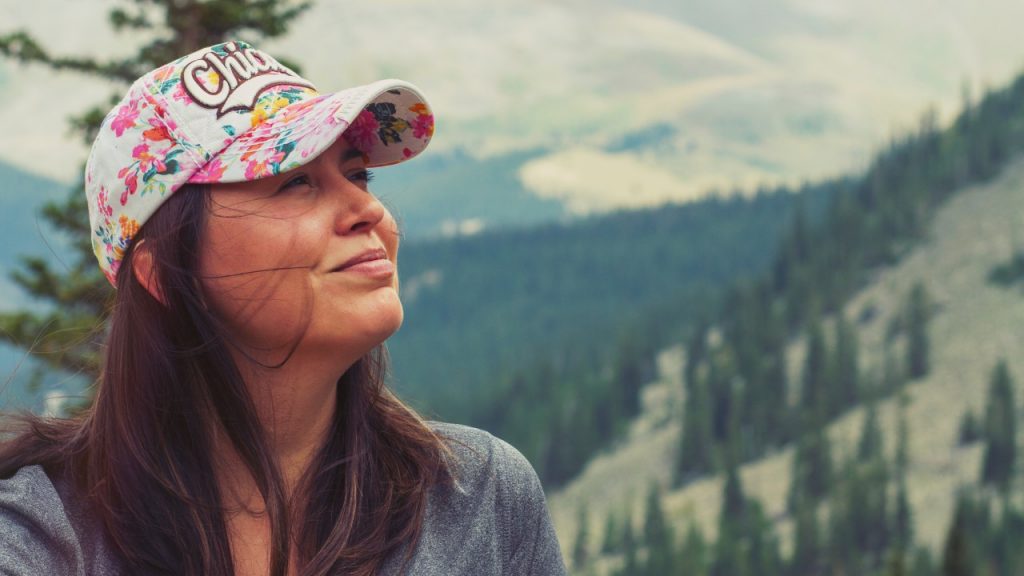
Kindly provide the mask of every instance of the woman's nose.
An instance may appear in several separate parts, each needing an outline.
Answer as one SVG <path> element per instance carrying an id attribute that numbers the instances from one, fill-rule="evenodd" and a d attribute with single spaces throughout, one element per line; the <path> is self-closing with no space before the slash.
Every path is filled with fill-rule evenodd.
<path id="1" fill-rule="evenodd" d="M 335 223 L 336 233 L 343 235 L 353 233 L 365 232 L 373 228 L 385 217 L 386 209 L 374 194 L 342 176 L 338 180 L 336 185 L 339 189 L 338 198 L 336 207 L 337 213 Z"/>

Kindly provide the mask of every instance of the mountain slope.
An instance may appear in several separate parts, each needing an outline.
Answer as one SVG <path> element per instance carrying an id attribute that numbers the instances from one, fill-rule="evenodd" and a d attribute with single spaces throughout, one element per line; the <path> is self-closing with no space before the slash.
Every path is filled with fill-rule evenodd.
<path id="1" fill-rule="evenodd" d="M 62 239 L 51 231 L 39 215 L 39 209 L 46 201 L 60 198 L 67 191 L 64 185 L 44 177 L 31 174 L 0 160 L 0 210 L 4 225 L 0 231 L 0 271 L 5 272 L 0 279 L 0 310 L 6 311 L 33 305 L 30 299 L 6 275 L 17 265 L 20 255 L 36 255 L 58 262 L 61 256 Z M 27 358 L 23 351 L 7 345 L 0 345 L 0 409 L 25 407 L 39 410 L 44 407 L 43 396 L 46 390 L 31 394 L 27 387 L 35 363 Z M 55 389 L 64 383 L 52 382 L 45 389 Z"/>
<path id="2" fill-rule="evenodd" d="M 847 318 L 872 318 L 859 326 L 863 370 L 880 370 L 885 332 L 915 281 L 923 281 L 935 302 L 930 332 L 933 363 L 929 375 L 907 387 L 910 442 L 909 492 L 917 540 L 933 548 L 940 546 L 950 521 L 957 486 L 977 482 L 982 446 L 957 447 L 958 426 L 964 410 L 981 411 L 990 371 L 1001 357 L 1007 360 L 1019 386 L 1024 377 L 1024 297 L 1020 290 L 1002 288 L 986 281 L 990 270 L 1008 261 L 1023 241 L 1019 230 L 1024 229 L 1024 158 L 1016 159 L 993 181 L 958 192 L 936 212 L 925 239 L 894 266 L 877 271 L 874 280 L 846 305 Z M 575 512 L 580 502 L 589 504 L 593 544 L 596 548 L 607 509 L 622 510 L 632 499 L 635 519 L 640 518 L 639 501 L 652 478 L 667 484 L 682 407 L 680 376 L 682 352 L 677 348 L 663 351 L 660 360 L 664 375 L 645 391 L 647 411 L 634 423 L 628 440 L 612 452 L 597 457 L 574 482 L 550 496 L 551 510 L 566 554 L 575 536 Z M 785 496 L 789 483 L 792 450 L 788 448 L 742 467 L 742 478 L 747 493 L 761 500 L 785 538 L 792 530 L 784 514 Z M 721 478 L 706 478 L 666 495 L 665 504 L 674 524 L 685 527 L 688 517 L 697 520 L 707 534 L 714 534 L 721 492 Z M 837 454 L 851 453 L 863 420 L 863 407 L 842 415 L 828 430 Z M 891 445 L 894 440 L 896 398 L 881 403 L 879 415 Z M 798 381 L 803 349 L 797 343 L 790 348 L 790 382 Z"/>

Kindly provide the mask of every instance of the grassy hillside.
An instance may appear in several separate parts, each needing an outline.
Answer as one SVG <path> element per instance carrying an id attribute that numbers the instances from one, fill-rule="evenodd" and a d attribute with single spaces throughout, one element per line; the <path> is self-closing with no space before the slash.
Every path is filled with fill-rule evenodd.
<path id="1" fill-rule="evenodd" d="M 880 372 L 886 347 L 886 333 L 913 283 L 922 281 L 934 298 L 934 314 L 930 330 L 933 362 L 930 374 L 906 388 L 910 443 L 909 492 L 917 541 L 936 549 L 940 546 L 950 522 L 957 488 L 978 481 L 981 444 L 957 447 L 959 420 L 966 409 L 981 413 L 989 374 L 998 359 L 1005 358 L 1014 374 L 1024 375 L 1024 332 L 1020 331 L 1024 310 L 1024 297 L 1019 289 L 1002 287 L 987 280 L 991 270 L 1011 259 L 1022 247 L 1024 219 L 1024 157 L 1013 162 L 993 181 L 961 191 L 939 210 L 927 228 L 926 239 L 894 265 L 876 271 L 873 280 L 844 306 L 847 318 L 859 318 L 862 370 Z M 576 533 L 575 511 L 582 501 L 589 505 L 594 548 L 598 546 L 606 510 L 623 510 L 632 502 L 635 518 L 639 518 L 640 499 L 651 479 L 668 484 L 672 460 L 664 456 L 674 451 L 683 403 L 681 377 L 684 354 L 679 346 L 660 354 L 661 377 L 645 390 L 645 413 L 633 423 L 627 441 L 595 459 L 574 482 L 550 496 L 551 508 L 566 555 Z M 762 501 L 783 537 L 788 538 L 793 526 L 785 511 L 785 495 L 790 482 L 792 450 L 788 447 L 741 467 L 745 490 Z M 693 519 L 711 536 L 715 532 L 721 495 L 721 477 L 708 477 L 667 495 L 665 503 L 674 525 L 683 527 Z M 852 453 L 863 422 L 863 406 L 846 412 L 828 429 L 836 453 Z M 880 419 L 889 439 L 895 438 L 896 397 L 881 403 Z M 800 342 L 789 346 L 790 382 L 798 382 L 804 351 Z"/>

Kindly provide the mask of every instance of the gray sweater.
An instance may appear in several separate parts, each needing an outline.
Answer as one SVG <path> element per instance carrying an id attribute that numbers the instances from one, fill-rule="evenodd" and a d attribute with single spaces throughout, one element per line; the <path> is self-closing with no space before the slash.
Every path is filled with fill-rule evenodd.
<path id="1" fill-rule="evenodd" d="M 455 472 L 459 481 L 454 490 L 438 486 L 428 496 L 426 515 L 420 540 L 407 567 L 410 575 L 478 576 L 493 575 L 564 575 L 566 571 L 538 476 L 524 456 L 508 443 L 482 430 L 454 424 L 431 422 L 433 429 L 457 441 L 450 444 L 460 462 Z M 71 576 L 110 576 L 123 574 L 120 563 L 94 517 L 90 515 L 62 478 L 51 479 L 41 466 L 26 466 L 8 479 L 0 479 L 0 576 L 66 575 Z M 380 575 L 397 574 L 405 553 L 404 545 L 384 562 Z"/>

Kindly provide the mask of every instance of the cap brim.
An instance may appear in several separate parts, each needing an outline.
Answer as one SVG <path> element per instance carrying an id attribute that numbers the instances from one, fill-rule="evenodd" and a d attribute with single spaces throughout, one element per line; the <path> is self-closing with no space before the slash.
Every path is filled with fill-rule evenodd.
<path id="1" fill-rule="evenodd" d="M 351 145 L 362 151 L 369 167 L 395 164 L 416 156 L 428 145 L 433 133 L 433 116 L 429 106 L 416 86 L 400 80 L 389 79 L 285 105 L 271 117 L 236 138 L 188 179 L 190 183 L 236 182 L 253 180 L 288 171 L 309 162 L 344 135 Z"/>

